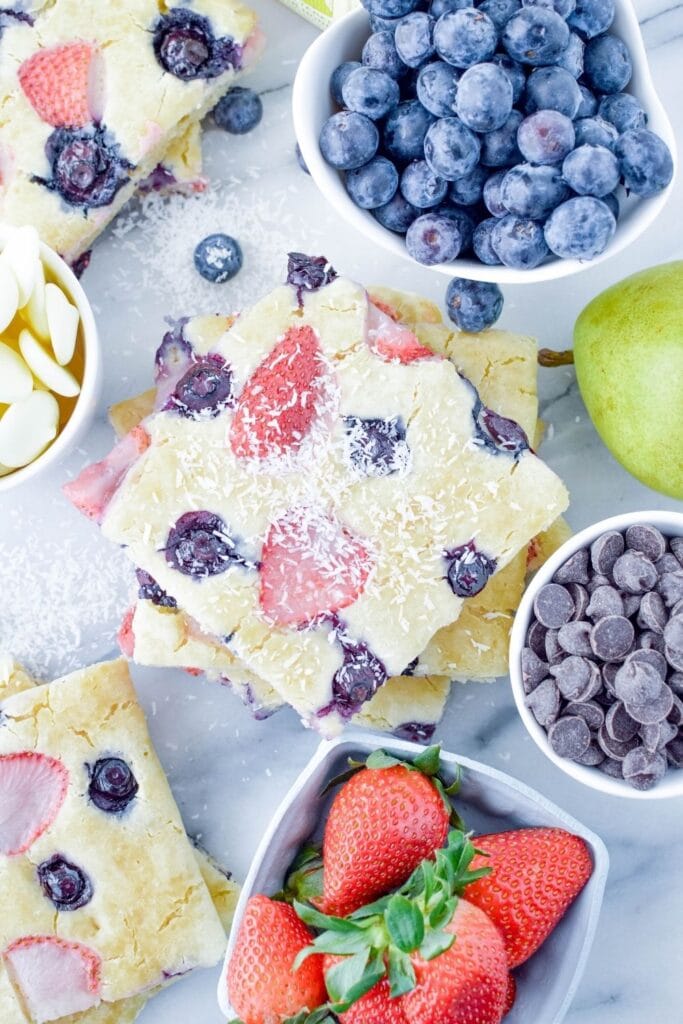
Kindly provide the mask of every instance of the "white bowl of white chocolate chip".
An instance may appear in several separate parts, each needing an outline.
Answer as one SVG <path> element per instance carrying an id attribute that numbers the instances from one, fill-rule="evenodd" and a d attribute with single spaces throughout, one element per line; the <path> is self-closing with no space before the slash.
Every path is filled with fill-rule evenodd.
<path id="1" fill-rule="evenodd" d="M 64 260 L 40 240 L 34 227 L 0 228 L 0 493 L 29 479 L 56 461 L 75 444 L 86 428 L 96 407 L 101 381 L 101 360 L 96 325 L 90 304 L 82 287 Z"/>

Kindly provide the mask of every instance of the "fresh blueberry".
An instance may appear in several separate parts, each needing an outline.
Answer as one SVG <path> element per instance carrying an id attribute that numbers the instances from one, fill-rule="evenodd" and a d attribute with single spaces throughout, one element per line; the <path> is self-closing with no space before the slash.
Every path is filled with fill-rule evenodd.
<path id="1" fill-rule="evenodd" d="M 402 739 L 421 744 L 428 744 L 432 739 L 436 730 L 436 723 L 406 722 L 398 726 L 393 733 L 397 738 Z"/>
<path id="2" fill-rule="evenodd" d="M 495 218 L 503 217 L 507 215 L 508 211 L 502 201 L 501 193 L 501 189 L 503 181 L 507 172 L 503 170 L 495 173 L 488 178 L 483 189 L 483 198 L 485 206 L 491 215 Z"/>
<path id="3" fill-rule="evenodd" d="M 617 221 L 619 219 L 620 209 L 619 199 L 617 193 L 614 192 L 602 197 L 602 201 L 607 205 Z"/>
<path id="4" fill-rule="evenodd" d="M 346 80 L 352 72 L 362 66 L 360 62 L 356 61 L 346 61 L 336 67 L 331 76 L 330 81 L 330 92 L 333 99 L 340 107 L 344 106 L 342 91 L 343 86 Z"/>
<path id="5" fill-rule="evenodd" d="M 455 101 L 458 83 L 458 72 L 450 65 L 442 61 L 433 61 L 421 68 L 418 77 L 416 86 L 418 99 L 429 112 L 437 117 L 443 117 L 452 116 L 455 112 Z"/>
<path id="6" fill-rule="evenodd" d="M 138 584 L 138 598 L 142 600 L 148 600 L 157 606 L 174 608 L 178 606 L 176 600 L 165 592 L 151 575 L 138 567 L 136 570 L 136 577 Z"/>
<path id="7" fill-rule="evenodd" d="M 575 144 L 575 131 L 571 119 L 556 110 L 543 110 L 537 112 L 522 120 L 517 133 L 517 143 L 524 158 L 531 163 L 541 165 L 550 165 L 560 163 L 571 151 Z M 510 212 L 523 212 L 518 210 Z"/>
<path id="8" fill-rule="evenodd" d="M 129 764 L 123 759 L 116 757 L 107 757 L 98 760 L 90 769 L 90 781 L 88 791 L 89 798 L 96 807 L 106 813 L 113 814 L 121 814 L 134 799 L 139 789 L 138 783 Z"/>
<path id="9" fill-rule="evenodd" d="M 574 29 L 582 34 L 585 38 L 590 39 L 603 33 L 611 26 L 615 16 L 615 0 L 576 0 L 576 7 L 568 19 L 569 25 Z"/>
<path id="10" fill-rule="evenodd" d="M 497 284 L 480 281 L 474 281 L 456 277 L 450 281 L 446 294 L 446 306 L 449 317 L 460 330 L 476 333 L 486 330 L 498 320 L 503 308 L 503 295 Z"/>
<path id="11" fill-rule="evenodd" d="M 400 16 L 394 17 L 386 17 L 370 13 L 370 26 L 373 33 L 384 31 L 389 31 L 393 33 L 396 25 L 400 19 Z"/>
<path id="12" fill-rule="evenodd" d="M 427 111 L 418 100 L 408 100 L 391 111 L 386 120 L 383 131 L 383 142 L 387 155 L 400 162 L 424 158 L 424 145 L 426 133 L 435 120 L 434 116 Z"/>
<path id="13" fill-rule="evenodd" d="M 615 151 L 620 163 L 620 167 L 626 190 L 644 198 L 652 197 L 662 191 L 670 182 L 673 176 L 673 160 L 667 145 L 659 136 L 647 129 L 626 131 L 617 141 Z"/>
<path id="14" fill-rule="evenodd" d="M 343 83 L 342 94 L 346 107 L 350 110 L 363 115 L 374 121 L 381 119 L 394 107 L 398 104 L 400 95 L 398 83 L 386 73 L 373 68 L 363 66 L 353 70 Z"/>
<path id="15" fill-rule="evenodd" d="M 434 29 L 434 40 L 437 54 L 446 62 L 458 68 L 466 68 L 483 61 L 487 61 L 495 54 L 498 38 L 497 30 L 492 20 L 484 13 L 470 7 L 444 14 L 437 22 Z"/>
<path id="16" fill-rule="evenodd" d="M 457 227 L 461 239 L 460 256 L 468 251 L 471 247 L 474 230 L 476 224 L 471 214 L 461 207 L 452 205 L 449 203 L 444 203 L 435 211 L 438 215 L 448 217 Z"/>
<path id="17" fill-rule="evenodd" d="M 408 66 L 412 68 L 420 67 L 434 52 L 433 30 L 434 26 L 434 19 L 428 14 L 424 12 L 413 12 L 401 20 L 395 28 L 395 46 L 401 60 Z"/>
<path id="18" fill-rule="evenodd" d="M 302 252 L 289 252 L 288 261 L 286 283 L 295 288 L 298 294 L 299 304 L 302 305 L 302 292 L 307 291 L 311 292 L 327 285 L 337 277 L 336 272 L 324 256 L 312 257 Z"/>
<path id="19" fill-rule="evenodd" d="M 535 69 L 528 78 L 525 109 L 527 114 L 545 110 L 555 110 L 572 120 L 576 117 L 581 101 L 581 93 L 577 81 L 567 71 L 559 67 L 544 67 Z"/>
<path id="20" fill-rule="evenodd" d="M 586 46 L 584 64 L 585 77 L 589 86 L 596 92 L 610 94 L 619 92 L 624 89 L 631 79 L 633 70 L 630 54 L 624 42 L 618 36 L 606 34 L 590 41 Z"/>
<path id="21" fill-rule="evenodd" d="M 509 212 L 533 220 L 542 220 L 561 202 L 568 196 L 568 190 L 559 170 L 553 166 L 535 166 L 528 163 L 515 166 L 506 173 L 501 186 L 501 200 Z"/>
<path id="22" fill-rule="evenodd" d="M 214 576 L 222 573 L 235 564 L 245 565 L 244 560 L 238 552 L 235 541 L 227 532 L 224 522 L 219 516 L 207 511 L 192 511 L 181 515 L 169 532 L 164 552 L 166 560 L 172 567 L 184 575 L 197 579 Z"/>
<path id="23" fill-rule="evenodd" d="M 332 683 L 333 705 L 342 717 L 349 717 L 358 712 L 365 702 L 370 700 L 387 679 L 387 673 L 383 664 L 364 643 L 353 644 L 346 639 L 342 639 L 343 663 L 334 675 Z"/>
<path id="24" fill-rule="evenodd" d="M 566 20 L 570 14 L 574 11 L 576 4 L 576 0 L 522 0 L 522 5 L 526 7 L 536 6 L 555 11 L 560 17 Z"/>
<path id="25" fill-rule="evenodd" d="M 589 195 L 601 198 L 616 189 L 620 180 L 619 164 L 615 155 L 605 147 L 586 145 L 578 147 L 565 158 L 562 168 L 563 177 L 572 190 L 579 195 Z"/>
<path id="26" fill-rule="evenodd" d="M 581 93 L 581 102 L 578 110 L 576 114 L 577 119 L 591 118 L 597 113 L 598 107 L 598 101 L 594 94 L 584 84 L 579 84 L 579 88 Z"/>
<path id="27" fill-rule="evenodd" d="M 365 66 L 379 70 L 389 74 L 392 78 L 399 79 L 406 73 L 407 68 L 399 56 L 395 44 L 393 31 L 383 30 L 372 34 L 365 43 L 362 50 L 362 62 Z"/>
<path id="28" fill-rule="evenodd" d="M 346 188 L 354 203 L 362 209 L 374 209 L 389 202 L 395 194 L 398 187 L 398 173 L 394 165 L 386 157 L 378 156 L 361 167 L 348 172 L 346 176 Z"/>
<path id="29" fill-rule="evenodd" d="M 113 135 L 104 126 L 90 126 L 83 128 L 57 128 L 50 135 L 45 145 L 45 153 L 51 168 L 51 176 L 48 180 L 36 177 L 35 181 L 56 192 L 68 203 L 86 210 L 109 205 L 119 190 L 129 182 L 134 165 L 122 156 L 120 146 L 115 140 Z"/>
<path id="30" fill-rule="evenodd" d="M 508 167 L 522 161 L 522 156 L 517 144 L 517 133 L 524 116 L 518 111 L 513 109 L 503 126 L 482 136 L 481 143 L 481 163 L 485 168 L 494 167 Z"/>
<path id="31" fill-rule="evenodd" d="M 363 0 L 363 6 L 371 16 L 377 16 L 381 18 L 401 18 L 415 9 L 418 5 L 418 0 Z"/>
<path id="32" fill-rule="evenodd" d="M 536 221 L 511 214 L 496 221 L 491 234 L 491 244 L 497 256 L 504 265 L 516 269 L 534 269 L 548 256 L 548 248 L 544 239 L 542 225 Z"/>
<path id="33" fill-rule="evenodd" d="M 616 221 L 609 207 L 602 200 L 589 196 L 582 196 L 567 200 L 556 208 L 547 220 L 544 232 L 547 245 L 555 255 L 565 258 L 573 258 L 581 260 L 589 260 L 605 251 L 616 229 Z"/>
<path id="34" fill-rule="evenodd" d="M 575 142 L 577 146 L 585 144 L 598 145 L 613 150 L 616 144 L 618 137 L 617 129 L 609 122 L 598 116 L 591 116 L 576 120 L 574 125 L 575 137 Z"/>
<path id="35" fill-rule="evenodd" d="M 506 54 L 500 53 L 495 53 L 491 59 L 492 62 L 503 68 L 510 79 L 513 89 L 513 103 L 517 103 L 521 98 L 526 86 L 526 75 L 524 69 L 518 62 L 514 61 Z"/>
<path id="36" fill-rule="evenodd" d="M 490 266 L 497 265 L 501 263 L 500 259 L 493 248 L 492 243 L 492 232 L 497 222 L 496 218 L 492 217 L 481 220 L 474 230 L 472 243 L 474 252 L 478 259 L 483 263 Z"/>
<path id="37" fill-rule="evenodd" d="M 470 174 L 451 183 L 448 192 L 450 201 L 458 205 L 467 206 L 472 206 L 477 204 L 482 200 L 483 188 L 489 174 L 485 167 L 478 165 Z"/>
<path id="38" fill-rule="evenodd" d="M 155 383 L 171 377 L 176 377 L 181 370 L 189 366 L 193 358 L 193 348 L 185 336 L 184 330 L 190 318 L 183 317 L 176 320 L 168 318 L 169 329 L 164 335 L 161 343 L 155 354 L 155 362 L 154 375 Z"/>
<path id="39" fill-rule="evenodd" d="M 438 119 L 427 131 L 424 142 L 424 151 L 426 160 L 434 172 L 449 181 L 464 177 L 472 172 L 479 161 L 480 151 L 479 138 L 456 117 Z"/>
<path id="40" fill-rule="evenodd" d="M 405 199 L 414 206 L 420 209 L 427 209 L 438 205 L 444 198 L 448 189 L 448 183 L 433 172 L 425 160 L 411 162 L 403 172 L 400 182 L 400 189 Z"/>
<path id="41" fill-rule="evenodd" d="M 301 170 L 310 176 L 310 172 L 304 158 L 300 147 L 297 142 L 295 145 L 295 154 L 297 162 Z"/>
<path id="42" fill-rule="evenodd" d="M 469 7 L 473 7 L 473 0 L 431 0 L 428 10 L 434 19 L 438 20 L 443 14 L 452 12 Z"/>
<path id="43" fill-rule="evenodd" d="M 407 68 L 406 73 L 400 81 L 400 92 L 401 102 L 417 99 L 417 84 L 420 68 Z"/>
<path id="44" fill-rule="evenodd" d="M 216 78 L 230 68 L 241 69 L 243 49 L 229 36 L 218 38 L 213 33 L 209 19 L 183 6 L 177 6 L 160 16 L 153 27 L 153 46 L 156 57 L 163 69 L 183 81 Z"/>
<path id="45" fill-rule="evenodd" d="M 462 248 L 462 238 L 457 225 L 450 217 L 433 212 L 419 216 L 411 225 L 406 233 L 406 248 L 411 257 L 422 264 L 431 265 L 450 262 L 457 258 Z"/>
<path id="46" fill-rule="evenodd" d="M 393 198 L 386 204 L 374 210 L 373 214 L 376 220 L 385 228 L 399 234 L 405 234 L 414 220 L 420 215 L 420 211 L 405 200 L 401 193 L 397 192 Z"/>
<path id="47" fill-rule="evenodd" d="M 42 862 L 37 869 L 38 880 L 45 895 L 59 912 L 76 911 L 90 902 L 93 896 L 93 886 L 89 878 L 83 870 L 60 855 L 56 854 Z"/>
<path id="48" fill-rule="evenodd" d="M 499 31 L 501 31 L 511 16 L 516 13 L 522 5 L 520 0 L 485 0 L 477 5 L 479 10 L 487 14 Z"/>
<path id="49" fill-rule="evenodd" d="M 620 92 L 602 97 L 598 109 L 598 113 L 601 118 L 614 125 L 619 134 L 632 130 L 644 128 L 647 123 L 647 116 L 640 103 L 632 94 Z"/>
<path id="50" fill-rule="evenodd" d="M 585 44 L 577 33 L 571 31 L 568 45 L 558 59 L 557 66 L 567 71 L 576 79 L 582 76 L 584 69 Z"/>
<path id="51" fill-rule="evenodd" d="M 407 467 L 410 452 L 406 440 L 406 428 L 401 418 L 385 419 L 348 416 L 343 419 L 350 461 L 362 475 L 372 477 L 382 477 L 398 473 Z"/>
<path id="52" fill-rule="evenodd" d="M 510 56 L 521 63 L 536 66 L 555 64 L 569 43 L 569 30 L 565 21 L 553 10 L 548 10 L 542 7 L 525 7 L 511 18 L 507 23 L 502 34 L 503 45 Z"/>
<path id="53" fill-rule="evenodd" d="M 517 458 L 530 449 L 529 441 L 525 432 L 519 424 L 508 418 L 504 417 L 487 407 L 482 405 L 477 411 L 475 417 L 475 426 L 479 440 L 483 441 L 486 447 L 495 452 L 501 452 Z"/>
<path id="54" fill-rule="evenodd" d="M 221 233 L 217 233 L 208 236 L 198 243 L 195 248 L 193 257 L 195 268 L 202 277 L 214 283 L 223 283 L 231 279 L 240 271 L 243 261 L 243 255 L 239 243 L 229 235 Z"/>
<path id="55" fill-rule="evenodd" d="M 254 90 L 242 87 L 233 87 L 218 103 L 214 109 L 213 114 L 214 120 L 218 127 L 232 134 L 246 134 L 253 130 L 261 121 L 263 113 L 263 105 L 260 97 Z"/>
<path id="56" fill-rule="evenodd" d="M 319 141 L 321 152 L 326 162 L 337 169 L 348 170 L 362 166 L 375 156 L 379 145 L 379 133 L 373 121 L 360 113 L 348 111 L 341 111 L 327 119 L 322 128 Z"/>
<path id="57" fill-rule="evenodd" d="M 217 353 L 211 353 L 195 361 L 180 380 L 164 406 L 164 410 L 175 411 L 187 419 L 214 418 L 233 403 L 233 380 L 231 370 Z"/>
<path id="58" fill-rule="evenodd" d="M 501 128 L 506 122 L 512 110 L 513 98 L 512 84 L 506 72 L 496 64 L 483 62 L 465 70 L 459 82 L 456 97 L 456 111 L 462 122 L 473 131 L 485 133 Z"/>
<path id="59" fill-rule="evenodd" d="M 456 596 L 464 598 L 472 597 L 481 592 L 496 569 L 496 561 L 487 557 L 484 553 L 477 549 L 475 542 L 471 540 L 465 544 L 445 553 L 448 583 Z"/>

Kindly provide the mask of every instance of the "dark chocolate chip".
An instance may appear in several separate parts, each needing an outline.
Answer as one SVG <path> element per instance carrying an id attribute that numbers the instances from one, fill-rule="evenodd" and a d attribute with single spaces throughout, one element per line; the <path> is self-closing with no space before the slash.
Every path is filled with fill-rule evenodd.
<path id="1" fill-rule="evenodd" d="M 680 734 L 667 745 L 666 753 L 668 762 L 672 767 L 679 768 L 683 767 L 683 735 Z"/>
<path id="2" fill-rule="evenodd" d="M 668 645 L 665 645 L 664 651 L 664 655 L 669 665 L 676 671 L 683 671 L 683 651 L 679 650 Z"/>
<path id="3" fill-rule="evenodd" d="M 636 635 L 631 621 L 623 616 L 615 615 L 607 615 L 596 622 L 591 631 L 591 644 L 595 655 L 604 661 L 614 661 L 625 657 L 629 651 Z"/>
<path id="4" fill-rule="evenodd" d="M 626 709 L 631 717 L 641 724 L 653 724 L 663 721 L 672 712 L 674 696 L 669 686 L 662 683 L 660 691 L 656 698 L 646 703 L 635 703 L 625 702 Z"/>
<path id="5" fill-rule="evenodd" d="M 541 588 L 534 599 L 534 612 L 538 621 L 549 629 L 557 629 L 564 624 L 570 621 L 575 610 L 574 602 L 566 588 L 558 584 L 550 583 Z"/>
<path id="6" fill-rule="evenodd" d="M 645 630 L 650 630 L 656 633 L 662 633 L 667 621 L 667 613 L 661 596 L 655 591 L 651 591 L 643 596 L 640 603 L 637 620 L 638 626 Z"/>
<path id="7" fill-rule="evenodd" d="M 610 615 L 624 616 L 624 602 L 618 590 L 611 586 L 599 586 L 591 594 L 589 603 L 586 610 L 586 615 L 595 621 Z"/>
<path id="8" fill-rule="evenodd" d="M 597 574 L 609 575 L 616 561 L 625 550 L 625 543 L 622 534 L 616 531 L 608 531 L 596 539 L 591 546 L 590 553 L 592 565 Z"/>
<path id="9" fill-rule="evenodd" d="M 622 764 L 621 760 L 617 760 L 607 756 L 598 766 L 599 770 L 609 776 L 614 778 L 623 779 Z"/>
<path id="10" fill-rule="evenodd" d="M 596 767 L 602 764 L 605 759 L 605 755 L 597 743 L 591 741 L 590 745 L 583 754 L 575 758 L 576 763 L 592 767 Z"/>
<path id="11" fill-rule="evenodd" d="M 588 568 L 589 556 L 587 549 L 580 549 L 567 559 L 567 560 L 556 572 L 552 580 L 559 584 L 568 584 L 572 583 L 581 584 L 587 584 L 589 580 L 589 572 Z"/>
<path id="12" fill-rule="evenodd" d="M 670 543 L 671 552 L 680 564 L 683 567 L 683 536 L 671 538 Z"/>
<path id="13" fill-rule="evenodd" d="M 636 640 L 638 649 L 652 649 L 664 654 L 664 641 L 663 636 L 652 631 L 643 631 L 638 635 Z"/>
<path id="14" fill-rule="evenodd" d="M 527 644 L 534 652 L 538 657 L 544 659 L 546 654 L 545 640 L 546 632 L 546 628 L 537 621 L 535 619 L 530 626 L 527 635 Z"/>
<path id="15" fill-rule="evenodd" d="M 634 738 L 628 741 L 619 741 L 614 739 L 607 730 L 606 723 L 599 730 L 597 736 L 598 743 L 603 751 L 608 757 L 621 760 L 628 754 L 628 752 L 638 745 L 638 740 Z"/>
<path id="16" fill-rule="evenodd" d="M 658 580 L 658 574 L 653 562 L 640 552 L 636 551 L 627 551 L 616 560 L 613 567 L 612 574 L 614 582 L 619 589 L 630 594 L 642 594 L 654 588 Z"/>
<path id="17" fill-rule="evenodd" d="M 667 552 L 656 562 L 656 567 L 657 571 L 660 576 L 668 572 L 676 572 L 680 569 L 681 565 L 678 558 L 674 554 Z"/>
<path id="18" fill-rule="evenodd" d="M 661 653 L 653 649 L 639 649 L 628 655 L 626 661 L 633 661 L 650 664 L 660 675 L 663 680 L 666 678 L 668 667 L 666 660 Z"/>
<path id="19" fill-rule="evenodd" d="M 665 643 L 668 647 L 678 651 L 683 651 L 683 615 L 677 615 L 671 617 L 663 630 L 663 635 Z"/>
<path id="20" fill-rule="evenodd" d="M 641 595 L 622 594 L 623 604 L 624 610 L 623 614 L 627 617 L 633 617 L 639 610 L 641 602 Z"/>
<path id="21" fill-rule="evenodd" d="M 667 717 L 667 721 L 677 727 L 683 726 L 683 702 L 677 693 L 672 690 L 673 696 L 673 706 Z"/>
<path id="22" fill-rule="evenodd" d="M 602 665 L 601 670 L 602 677 L 604 681 L 607 692 L 616 697 L 615 683 L 616 675 L 621 667 L 621 663 L 612 662 L 608 662 Z"/>
<path id="23" fill-rule="evenodd" d="M 663 599 L 667 607 L 671 608 L 678 602 L 683 599 L 683 569 L 680 569 L 676 572 L 666 572 L 661 576 L 657 585 L 657 590 Z"/>
<path id="24" fill-rule="evenodd" d="M 560 627 L 557 637 L 558 643 L 568 654 L 592 657 L 593 653 L 590 640 L 592 626 L 589 622 L 582 621 L 572 621 Z"/>
<path id="25" fill-rule="evenodd" d="M 573 620 L 581 620 L 585 618 L 586 612 L 590 598 L 587 589 L 583 585 L 576 583 L 570 583 L 565 586 L 571 596 L 575 606 L 575 610 L 573 616 Z"/>
<path id="26" fill-rule="evenodd" d="M 638 732 L 640 727 L 638 723 L 629 715 L 621 701 L 617 701 L 609 708 L 605 717 L 605 727 L 607 732 L 611 738 L 622 743 L 627 742 L 633 738 Z"/>
<path id="27" fill-rule="evenodd" d="M 655 562 L 663 556 L 666 551 L 666 541 L 659 529 L 647 524 L 629 526 L 625 533 L 626 548 L 639 551 L 646 555 L 651 561 Z"/>
<path id="28" fill-rule="evenodd" d="M 645 748 L 649 753 L 653 753 L 658 750 L 662 750 L 678 733 L 678 726 L 673 724 L 669 720 L 662 721 L 664 722 L 642 725 L 639 730 L 639 735 Z"/>
<path id="29" fill-rule="evenodd" d="M 563 697 L 568 700 L 577 700 L 583 694 L 590 689 L 594 676 L 599 676 L 599 671 L 594 662 L 580 656 L 570 655 L 557 665 L 551 666 L 550 672 L 555 679 Z"/>
<path id="30" fill-rule="evenodd" d="M 558 639 L 558 630 L 547 630 L 545 637 L 545 657 L 548 663 L 552 665 L 556 664 L 566 656 L 566 652 L 560 647 Z"/>
<path id="31" fill-rule="evenodd" d="M 589 593 L 592 594 L 598 587 L 605 586 L 611 586 L 612 582 L 608 576 L 596 573 L 589 581 L 586 587 Z"/>
<path id="32" fill-rule="evenodd" d="M 662 779 L 666 771 L 667 762 L 665 757 L 660 753 L 650 754 L 642 745 L 629 752 L 624 759 L 622 766 L 623 777 L 637 790 L 645 790 L 649 789 Z"/>
<path id="33" fill-rule="evenodd" d="M 605 720 L 605 710 L 598 704 L 594 700 L 583 702 L 572 702 L 568 703 L 563 712 L 568 715 L 574 715 L 582 717 L 592 731 L 597 731 L 603 724 Z"/>
<path id="34" fill-rule="evenodd" d="M 527 647 L 523 649 L 521 657 L 521 666 L 523 685 L 525 693 L 530 693 L 542 680 L 548 676 L 548 664 L 540 659 L 531 648 Z"/>
<path id="35" fill-rule="evenodd" d="M 571 759 L 579 758 L 588 748 L 591 741 L 591 735 L 588 725 L 582 717 L 576 716 L 564 715 L 553 723 L 548 731 L 548 740 L 551 747 L 559 756 Z"/>
<path id="36" fill-rule="evenodd" d="M 648 663 L 629 659 L 622 666 L 616 674 L 614 686 L 617 697 L 625 703 L 643 705 L 658 698 L 663 682 L 662 678 L 658 670 Z"/>
<path id="37" fill-rule="evenodd" d="M 667 681 L 675 695 L 683 697 L 683 672 L 677 672 L 675 671 L 670 674 Z"/>
<path id="38" fill-rule="evenodd" d="M 547 678 L 540 683 L 526 698 L 525 702 L 540 725 L 547 729 L 553 723 L 559 714 L 560 702 L 560 692 L 553 678 Z"/>

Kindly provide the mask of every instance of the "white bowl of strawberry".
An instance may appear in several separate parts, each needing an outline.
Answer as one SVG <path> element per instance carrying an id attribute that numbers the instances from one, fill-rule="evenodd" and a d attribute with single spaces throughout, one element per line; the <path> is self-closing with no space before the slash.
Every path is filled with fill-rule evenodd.
<path id="1" fill-rule="evenodd" d="M 366 733 L 349 733 L 334 742 L 323 743 L 276 813 L 254 859 L 236 912 L 219 987 L 219 1003 L 227 1018 L 249 1024 L 385 1024 L 559 1024 L 567 1012 L 585 966 L 596 929 L 608 867 L 608 852 L 599 838 L 532 789 L 487 766 L 431 748 Z"/>

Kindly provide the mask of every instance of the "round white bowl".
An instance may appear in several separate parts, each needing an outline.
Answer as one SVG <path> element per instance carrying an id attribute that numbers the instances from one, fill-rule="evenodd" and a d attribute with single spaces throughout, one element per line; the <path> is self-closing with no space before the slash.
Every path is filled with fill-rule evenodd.
<path id="1" fill-rule="evenodd" d="M 618 515 L 601 521 L 583 530 L 570 539 L 539 569 L 526 591 L 518 609 L 511 632 L 509 669 L 514 699 L 523 722 L 536 744 L 553 763 L 574 779 L 606 794 L 640 800 L 662 799 L 683 796 L 683 769 L 670 768 L 662 780 L 650 790 L 641 791 L 633 788 L 627 782 L 605 775 L 597 768 L 581 765 L 557 755 L 549 744 L 545 730 L 540 726 L 526 704 L 521 671 L 521 654 L 526 641 L 527 631 L 533 616 L 533 605 L 537 592 L 551 580 L 558 568 L 576 551 L 590 546 L 597 537 L 608 530 L 624 531 L 630 525 L 646 523 L 656 526 L 666 537 L 683 536 L 683 514 L 674 512 L 645 511 Z"/>
<path id="2" fill-rule="evenodd" d="M 363 44 L 370 34 L 369 17 L 363 9 L 349 14 L 326 30 L 309 48 L 299 66 L 293 89 L 293 117 L 296 136 L 304 158 L 313 179 L 325 197 L 343 218 L 371 240 L 396 255 L 415 263 L 406 251 L 403 237 L 382 227 L 369 212 L 356 207 L 346 191 L 343 174 L 326 164 L 319 149 L 318 140 L 323 123 L 337 109 L 329 93 L 330 75 L 339 64 L 348 60 L 359 60 Z M 674 178 L 668 187 L 656 197 L 643 200 L 630 199 L 621 203 L 621 213 L 615 235 L 605 252 L 594 260 L 585 262 L 552 258 L 533 270 L 517 270 L 500 266 L 487 266 L 472 258 L 464 258 L 430 268 L 443 274 L 506 284 L 528 284 L 565 277 L 587 269 L 615 255 L 636 240 L 657 217 L 665 205 L 673 187 Z M 630 48 L 633 61 L 633 76 L 629 89 L 641 102 L 649 117 L 648 127 L 661 136 L 670 148 L 676 169 L 676 144 L 672 127 L 654 88 L 636 14 L 630 0 L 618 0 L 613 30 Z"/>
<path id="3" fill-rule="evenodd" d="M 57 282 L 79 311 L 84 349 L 84 368 L 80 392 L 69 419 L 52 443 L 32 462 L 0 478 L 0 495 L 19 485 L 32 479 L 58 462 L 65 454 L 74 449 L 89 427 L 97 407 L 102 383 L 102 364 L 100 344 L 95 320 L 90 303 L 83 288 L 67 263 L 52 249 L 41 241 L 40 246 L 41 260 L 52 279 Z M 0 231 L 0 246 L 6 241 L 7 231 Z"/>

